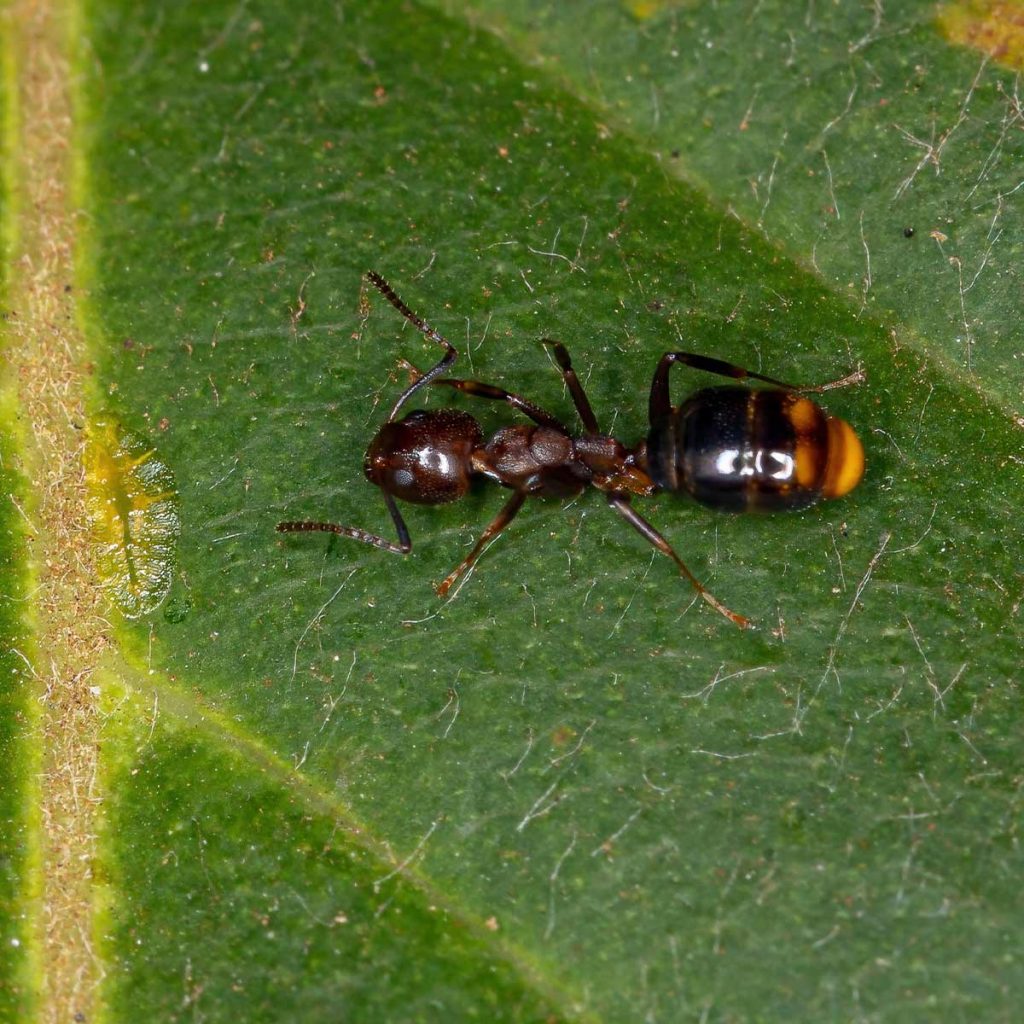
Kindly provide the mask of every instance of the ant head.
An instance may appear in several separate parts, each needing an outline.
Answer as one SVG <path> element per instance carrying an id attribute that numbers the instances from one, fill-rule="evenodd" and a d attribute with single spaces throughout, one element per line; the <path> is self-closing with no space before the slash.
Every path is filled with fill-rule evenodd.
<path id="1" fill-rule="evenodd" d="M 441 504 L 459 499 L 468 492 L 472 467 L 472 453 L 482 440 L 482 429 L 473 417 L 458 410 L 443 409 L 435 411 L 415 410 L 401 420 L 386 423 L 371 442 L 364 461 L 364 471 L 368 479 L 387 493 L 403 501 L 422 504 Z"/>

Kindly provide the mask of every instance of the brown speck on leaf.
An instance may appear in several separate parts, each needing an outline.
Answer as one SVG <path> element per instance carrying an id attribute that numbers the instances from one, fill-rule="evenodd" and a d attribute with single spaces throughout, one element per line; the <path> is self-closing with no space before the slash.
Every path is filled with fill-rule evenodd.
<path id="1" fill-rule="evenodd" d="M 552 732 L 551 741 L 553 747 L 562 747 L 576 737 L 576 732 L 571 726 L 562 726 Z"/>
<path id="2" fill-rule="evenodd" d="M 170 425 L 170 420 L 166 417 L 164 417 L 159 420 L 158 424 L 158 428 L 162 431 L 166 431 Z"/>

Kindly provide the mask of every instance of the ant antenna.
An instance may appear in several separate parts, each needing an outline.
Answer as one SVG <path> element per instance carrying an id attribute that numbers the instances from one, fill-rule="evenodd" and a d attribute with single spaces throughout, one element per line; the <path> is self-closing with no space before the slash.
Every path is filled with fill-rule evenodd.
<path id="1" fill-rule="evenodd" d="M 374 271 L 368 271 L 366 277 L 401 314 L 429 339 L 435 341 L 445 349 L 445 354 L 436 365 L 416 378 L 399 397 L 391 411 L 387 422 L 394 421 L 402 407 L 414 393 L 444 373 L 454 362 L 457 357 L 457 350 L 435 329 L 411 310 L 397 294 L 383 277 Z"/>

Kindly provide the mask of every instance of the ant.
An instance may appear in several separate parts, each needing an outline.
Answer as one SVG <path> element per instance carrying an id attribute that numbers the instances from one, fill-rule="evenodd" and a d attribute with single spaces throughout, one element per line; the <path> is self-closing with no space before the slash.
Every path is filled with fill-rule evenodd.
<path id="1" fill-rule="evenodd" d="M 402 361 L 413 376 L 365 453 L 364 475 L 380 489 L 398 534 L 398 544 L 359 528 L 315 521 L 278 522 L 278 532 L 328 531 L 405 556 L 413 549 L 410 536 L 395 499 L 433 506 L 466 496 L 472 475 L 483 475 L 512 490 L 511 496 L 469 553 L 435 590 L 441 598 L 473 565 L 486 545 L 509 525 L 528 497 L 570 497 L 592 486 L 603 492 L 609 505 L 657 550 L 670 557 L 703 600 L 739 627 L 751 626 L 750 620 L 728 609 L 693 575 L 662 535 L 633 508 L 631 498 L 663 491 L 686 492 L 705 505 L 734 512 L 806 508 L 821 499 L 839 498 L 855 488 L 864 473 L 864 451 L 850 424 L 828 415 L 804 393 L 818 393 L 863 380 L 860 369 L 841 380 L 815 387 L 796 387 L 718 359 L 687 352 L 665 352 L 656 367 L 649 397 L 650 429 L 647 438 L 631 449 L 602 431 L 564 345 L 546 338 L 585 430 L 574 435 L 562 422 L 527 399 L 491 384 L 442 376 L 457 358 L 457 350 L 436 330 L 414 313 L 379 274 L 369 271 L 367 278 L 412 325 L 445 350 L 439 362 L 425 373 Z M 535 424 L 502 427 L 487 441 L 476 418 L 457 409 L 415 410 L 398 420 L 399 412 L 416 392 L 430 384 L 446 386 L 474 397 L 506 402 Z M 669 389 L 670 368 L 676 364 L 738 380 L 756 379 L 773 387 L 756 389 L 735 385 L 701 389 L 679 406 L 672 406 Z"/>

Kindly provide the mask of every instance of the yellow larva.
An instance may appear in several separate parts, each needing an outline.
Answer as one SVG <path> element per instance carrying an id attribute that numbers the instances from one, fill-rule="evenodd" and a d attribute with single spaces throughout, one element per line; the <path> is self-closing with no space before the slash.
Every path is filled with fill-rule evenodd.
<path id="1" fill-rule="evenodd" d="M 87 426 L 84 459 L 89 508 L 97 547 L 96 562 L 101 582 L 121 611 L 131 619 L 153 611 L 167 595 L 172 582 L 176 543 L 180 532 L 179 504 L 173 474 L 141 437 L 125 429 L 113 417 L 105 416 L 94 420 Z"/>

